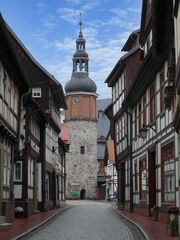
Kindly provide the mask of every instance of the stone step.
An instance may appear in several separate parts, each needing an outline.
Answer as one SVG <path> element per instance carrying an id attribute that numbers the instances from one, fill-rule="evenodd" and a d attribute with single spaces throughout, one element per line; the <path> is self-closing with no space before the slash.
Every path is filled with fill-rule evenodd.
<path id="1" fill-rule="evenodd" d="M 5 222 L 5 216 L 0 216 L 0 224 L 6 223 Z"/>
<path id="2" fill-rule="evenodd" d="M 11 227 L 12 229 L 12 223 L 4 223 L 0 224 L 0 231 L 6 231 L 10 229 Z"/>

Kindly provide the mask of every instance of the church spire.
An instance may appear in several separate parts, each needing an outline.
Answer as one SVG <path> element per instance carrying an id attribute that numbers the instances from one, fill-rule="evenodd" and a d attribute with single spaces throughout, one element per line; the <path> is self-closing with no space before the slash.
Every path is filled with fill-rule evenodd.
<path id="1" fill-rule="evenodd" d="M 85 40 L 83 37 L 82 30 L 82 16 L 80 12 L 80 16 L 79 27 L 80 25 L 79 35 L 76 41 L 76 51 L 73 56 L 73 72 L 83 72 L 87 74 L 88 74 L 88 59 L 89 61 L 88 55 L 85 50 L 86 41 Z"/>
<path id="2" fill-rule="evenodd" d="M 72 59 L 73 61 L 73 68 L 72 73 L 71 80 L 66 83 L 65 88 L 66 93 L 75 92 L 77 92 L 82 91 L 80 92 L 96 93 L 96 85 L 89 77 L 89 72 L 88 65 L 89 59 L 88 54 L 85 49 L 86 45 L 86 41 L 83 37 L 82 30 L 82 21 L 81 14 L 80 12 L 79 29 L 79 34 L 77 39 L 76 40 L 76 50 L 74 54 Z"/>

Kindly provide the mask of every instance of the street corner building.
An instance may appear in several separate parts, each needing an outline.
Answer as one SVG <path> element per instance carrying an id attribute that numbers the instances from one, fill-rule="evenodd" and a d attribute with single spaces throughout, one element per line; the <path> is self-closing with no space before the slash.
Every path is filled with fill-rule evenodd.
<path id="1" fill-rule="evenodd" d="M 69 130 L 70 146 L 69 151 L 66 156 L 67 188 L 66 195 L 67 199 L 96 199 L 97 173 L 97 130 L 96 107 L 96 100 L 97 96 L 96 91 L 96 84 L 89 78 L 88 65 L 89 58 L 85 48 L 86 41 L 83 37 L 82 30 L 82 23 L 80 19 L 80 28 L 79 35 L 76 41 L 76 51 L 73 56 L 73 68 L 71 80 L 66 83 L 65 87 L 68 110 L 65 111 L 65 123 Z"/>

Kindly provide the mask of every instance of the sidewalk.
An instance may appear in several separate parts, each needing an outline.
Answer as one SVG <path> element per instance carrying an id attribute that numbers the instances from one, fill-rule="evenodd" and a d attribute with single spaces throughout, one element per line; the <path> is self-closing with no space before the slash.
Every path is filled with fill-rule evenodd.
<path id="1" fill-rule="evenodd" d="M 136 213 L 131 213 L 119 210 L 117 210 L 114 206 L 112 210 L 121 216 L 124 217 L 129 220 L 136 224 L 141 229 L 146 233 L 150 240 L 179 240 L 180 238 L 178 237 L 174 237 L 170 236 L 168 232 L 166 232 L 167 225 L 147 218 Z"/>
<path id="2" fill-rule="evenodd" d="M 30 232 L 35 229 L 37 228 L 44 223 L 48 221 L 54 217 L 61 212 L 70 207 L 63 207 L 65 208 L 61 208 L 45 212 L 41 212 L 33 215 L 27 218 L 17 219 L 15 219 L 14 224 L 13 222 L 12 228 L 6 231 L 0 231 L 0 240 L 15 240 L 24 235 L 25 233 Z"/>

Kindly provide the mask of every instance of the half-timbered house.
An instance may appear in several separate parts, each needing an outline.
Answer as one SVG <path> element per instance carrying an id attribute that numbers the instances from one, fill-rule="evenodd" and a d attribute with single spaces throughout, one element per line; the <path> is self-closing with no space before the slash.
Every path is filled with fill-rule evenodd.
<path id="1" fill-rule="evenodd" d="M 14 217 L 14 191 L 13 187 L 14 165 L 14 159 L 16 152 L 17 143 L 20 138 L 21 110 L 24 97 L 28 91 L 28 84 L 20 66 L 19 61 L 16 50 L 12 44 L 10 39 L 10 35 L 8 31 L 5 22 L 0 14 L 0 224 L 9 223 L 13 221 Z"/>
<path id="2" fill-rule="evenodd" d="M 25 100 L 24 115 L 24 119 L 22 119 L 22 140 L 20 143 L 19 155 L 16 156 L 15 173 L 22 172 L 22 176 L 15 177 L 14 187 L 15 193 L 16 206 L 22 206 L 24 209 L 24 215 L 28 216 L 37 211 L 46 210 L 60 206 L 60 192 L 59 188 L 62 184 L 59 184 L 60 179 L 59 148 L 60 116 L 60 108 L 66 108 L 66 102 L 61 84 L 35 60 L 9 26 L 7 24 L 7 27 L 11 35 L 11 39 L 12 43 L 17 50 L 21 66 L 30 86 L 29 94 Z"/>
<path id="3" fill-rule="evenodd" d="M 118 112 L 118 100 L 122 94 L 116 94 L 118 87 L 116 89 L 114 83 L 121 75 L 121 71 L 116 75 L 117 64 L 107 79 L 108 86 L 112 87 L 114 110 L 113 118 L 115 126 L 115 136 L 116 158 L 117 163 L 121 163 L 119 173 L 119 189 L 121 197 L 120 205 L 131 210 L 147 216 L 151 216 L 153 210 L 157 211 L 157 215 L 160 221 L 167 221 L 165 216 L 168 214 L 168 206 L 177 204 L 178 200 L 178 172 L 175 170 L 179 168 L 177 159 L 178 155 L 177 146 L 176 135 L 172 124 L 173 120 L 173 107 L 172 109 L 174 82 L 174 43 L 173 38 L 174 34 L 173 17 L 172 13 L 173 9 L 173 1 L 162 1 L 144 0 L 142 6 L 141 24 L 139 41 L 141 52 L 141 63 L 139 67 L 135 66 L 137 71 L 134 75 L 131 74 L 132 68 L 128 72 L 132 77 L 129 87 L 124 95 L 121 106 L 121 111 Z M 127 66 L 132 66 L 127 62 Z M 128 40 L 125 46 L 128 46 Z M 119 122 L 115 123 L 117 118 Z"/>
<path id="4" fill-rule="evenodd" d="M 128 111 L 124 112 L 124 107 L 122 104 L 132 83 L 133 78 L 140 64 L 141 56 L 141 51 L 139 47 L 139 30 L 135 30 L 137 31 L 132 32 L 125 44 L 122 50 L 128 52 L 123 56 L 121 57 L 108 77 L 106 81 L 109 87 L 112 87 L 112 97 L 113 101 L 112 104 L 113 112 L 112 117 L 110 114 L 111 122 L 114 127 L 114 131 L 116 158 L 116 163 L 118 178 L 119 207 L 123 207 L 126 205 L 127 208 L 132 208 L 132 185 L 130 175 L 130 167 L 132 171 L 131 162 L 131 142 L 129 139 L 131 134 L 130 129 L 131 123 L 130 123 L 132 116 Z"/>

